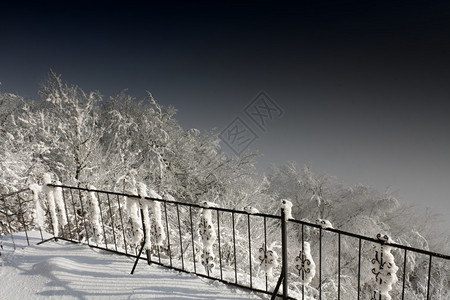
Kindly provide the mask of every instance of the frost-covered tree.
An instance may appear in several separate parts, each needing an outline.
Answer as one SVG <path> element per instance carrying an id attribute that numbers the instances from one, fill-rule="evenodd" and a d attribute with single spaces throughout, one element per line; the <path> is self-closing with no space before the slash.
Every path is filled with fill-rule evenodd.
<path id="1" fill-rule="evenodd" d="M 53 170 L 65 183 L 76 184 L 87 183 L 97 173 L 101 172 L 100 165 L 102 156 L 100 140 L 105 130 L 99 123 L 99 116 L 97 108 L 103 96 L 98 92 L 85 93 L 79 86 L 64 83 L 60 75 L 51 72 L 42 86 L 40 94 L 44 102 L 36 113 L 41 117 L 40 129 L 45 135 L 44 143 L 48 145 L 51 159 L 47 161 Z"/>
<path id="2" fill-rule="evenodd" d="M 48 150 L 39 140 L 39 134 L 36 129 L 36 122 L 30 121 L 31 107 L 22 97 L 11 94 L 0 94 L 0 168 L 2 171 L 0 175 L 0 193 L 5 194 L 23 188 L 28 184 L 35 181 L 42 174 L 44 170 L 42 162 L 42 157 Z"/>

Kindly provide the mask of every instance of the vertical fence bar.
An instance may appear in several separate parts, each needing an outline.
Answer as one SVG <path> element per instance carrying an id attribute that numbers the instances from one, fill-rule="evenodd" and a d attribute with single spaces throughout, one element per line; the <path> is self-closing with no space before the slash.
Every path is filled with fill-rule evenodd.
<path id="1" fill-rule="evenodd" d="M 24 212 L 22 210 L 22 204 L 20 200 L 20 194 L 17 194 L 18 204 L 19 205 L 18 218 L 18 220 L 20 215 L 22 218 L 22 224 L 24 228 L 25 232 L 25 234 L 28 246 L 30 246 L 28 234 L 27 229 L 26 222 L 25 224 Z"/>
<path id="2" fill-rule="evenodd" d="M 358 300 L 360 299 L 360 292 L 361 286 L 360 288 L 361 282 L 360 283 L 361 277 L 361 253 L 362 243 L 361 238 L 359 238 L 359 242 L 358 259 L 358 286 L 357 290 L 358 294 Z"/>
<path id="3" fill-rule="evenodd" d="M 302 224 L 301 227 L 301 250 L 303 254 L 304 252 L 304 224 Z M 305 292 L 304 279 L 304 272 L 302 272 L 302 300 L 304 300 L 305 296 Z"/>
<path id="4" fill-rule="evenodd" d="M 125 227 L 123 221 L 122 211 L 120 203 L 119 195 L 117 195 L 117 200 L 119 211 L 119 215 L 122 228 L 123 238 L 124 243 L 125 253 L 128 254 L 127 249 L 128 248 L 126 240 Z"/>
<path id="5" fill-rule="evenodd" d="M 430 290 L 431 276 L 432 260 L 432 255 L 429 255 L 429 265 L 428 272 L 427 289 L 427 298 L 425 299 L 429 300 L 430 298 Z"/>
<path id="6" fill-rule="evenodd" d="M 75 205 L 74 198 L 73 194 L 72 189 L 70 189 L 71 201 L 75 217 L 76 228 L 77 232 L 78 242 L 81 242 L 80 235 L 80 231 L 78 221 L 77 211 Z"/>
<path id="7" fill-rule="evenodd" d="M 267 224 L 266 217 L 265 215 L 263 221 L 264 225 L 264 253 L 267 253 Z M 265 274 L 265 290 L 268 291 L 268 281 L 267 274 Z"/>
<path id="8" fill-rule="evenodd" d="M 404 255 L 403 269 L 402 282 L 402 300 L 404 300 L 405 292 L 405 288 L 406 272 L 407 255 L 407 251 L 405 248 Z"/>
<path id="9" fill-rule="evenodd" d="M 322 233 L 322 228 L 319 228 L 319 300 L 323 299 L 322 298 L 322 237 L 323 231 Z"/>
<path id="10" fill-rule="evenodd" d="M 190 205 L 189 207 L 190 223 L 191 233 L 192 251 L 193 259 L 194 273 L 196 273 L 196 260 L 195 249 L 194 236 L 193 227 L 192 212 L 192 208 Z"/>
<path id="11" fill-rule="evenodd" d="M 87 244 L 90 245 L 89 239 L 89 235 L 88 230 L 86 225 L 85 212 L 84 208 L 83 201 L 81 193 L 81 190 L 78 190 L 79 194 L 79 198 L 80 202 L 82 215 L 84 227 L 85 228 L 85 232 L 86 236 Z"/>
<path id="12" fill-rule="evenodd" d="M 287 249 L 288 251 L 287 231 L 287 222 L 285 214 L 285 209 L 281 207 L 281 228 L 282 250 L 282 269 L 283 275 L 282 273 L 283 279 L 283 300 L 286 300 L 288 296 L 288 261 L 287 256 L 288 254 Z"/>
<path id="13" fill-rule="evenodd" d="M 102 224 L 102 226 L 104 241 L 106 249 L 108 249 L 108 245 L 106 233 L 104 223 L 102 207 L 101 203 L 101 199 L 99 194 L 97 191 L 97 196 L 99 207 L 100 213 L 100 217 Z"/>
<path id="14" fill-rule="evenodd" d="M 110 201 L 109 193 L 107 193 L 107 201 L 109 209 L 110 218 L 111 220 L 113 240 L 114 241 L 115 251 L 117 251 L 117 243 L 115 233 L 115 227 L 114 218 L 112 213 L 112 209 Z"/>
<path id="15" fill-rule="evenodd" d="M 172 268 L 172 258 L 171 249 L 170 238 L 169 225 L 168 220 L 167 207 L 167 203 L 165 202 L 164 201 L 165 218 L 166 224 L 167 236 L 168 250 L 170 265 Z"/>
<path id="16" fill-rule="evenodd" d="M 341 284 L 341 235 L 342 234 L 338 233 L 338 300 L 340 300 Z"/>
<path id="17" fill-rule="evenodd" d="M 220 219 L 219 214 L 220 216 L 220 212 L 221 211 L 217 210 L 217 218 L 218 236 L 218 243 L 219 257 L 220 275 L 220 279 L 223 280 L 222 260 L 221 245 L 220 228 Z"/>
<path id="18" fill-rule="evenodd" d="M 3 199 L 4 207 L 5 211 L 6 221 L 8 224 L 8 225 L 10 232 L 11 238 L 13 245 L 14 250 L 16 250 L 16 246 L 15 241 L 13 236 L 13 232 L 11 224 L 9 220 L 8 208 L 6 203 L 6 199 L 4 197 Z"/>
<path id="19" fill-rule="evenodd" d="M 66 215 L 67 222 L 69 233 L 69 239 L 72 240 L 72 232 L 69 215 L 67 207 L 67 203 L 66 198 L 64 194 L 64 190 L 61 186 L 61 192 L 64 205 L 64 207 Z"/>
<path id="20" fill-rule="evenodd" d="M 176 207 L 177 217 L 179 230 L 179 234 L 180 238 L 179 237 L 180 243 L 180 249 L 182 265 L 182 269 L 184 270 L 184 262 L 183 249 L 182 234 L 180 218 L 179 211 L 179 206 L 177 202 Z"/>
<path id="21" fill-rule="evenodd" d="M 249 257 L 249 266 L 250 284 L 250 288 L 254 287 L 253 286 L 252 281 L 252 259 L 251 242 L 251 238 L 250 221 L 250 214 L 247 215 L 248 236 L 249 242 L 248 240 L 249 248 L 249 253 L 248 251 Z"/>
<path id="22" fill-rule="evenodd" d="M 140 209 L 141 217 L 141 221 L 143 232 L 143 239 L 141 253 L 142 251 L 142 249 L 146 247 L 147 235 L 147 230 L 146 225 L 144 221 L 144 211 L 141 206 Z M 151 265 L 151 253 L 149 249 L 146 249 L 146 253 L 147 263 L 149 265 Z M 145 213 L 148 214 L 148 210 L 146 210 Z"/>
<path id="23" fill-rule="evenodd" d="M 235 232 L 235 225 L 234 210 L 232 213 L 232 222 L 233 240 L 234 258 L 234 266 L 235 280 L 236 285 L 237 283 L 237 258 L 236 249 Z"/>
<path id="24" fill-rule="evenodd" d="M 53 222 L 50 210 L 50 205 L 48 205 L 48 198 L 47 200 L 47 213 L 49 217 L 51 229 L 52 229 L 53 236 L 55 237 L 55 229 L 53 225 Z M 45 185 L 46 188 L 49 188 L 48 185 Z"/>

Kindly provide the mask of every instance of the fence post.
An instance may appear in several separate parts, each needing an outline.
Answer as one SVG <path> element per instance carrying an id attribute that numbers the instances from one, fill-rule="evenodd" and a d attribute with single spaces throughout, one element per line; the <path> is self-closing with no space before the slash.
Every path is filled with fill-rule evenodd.
<path id="1" fill-rule="evenodd" d="M 287 230 L 286 225 L 287 225 L 285 213 L 285 209 L 281 207 L 281 227 L 282 235 L 281 240 L 282 238 L 282 270 L 284 279 L 283 280 L 283 299 L 287 299 L 288 295 L 288 265 L 287 254 L 288 256 L 287 249 Z"/>
<path id="2" fill-rule="evenodd" d="M 281 209 L 281 232 L 282 254 L 282 267 L 280 276 L 275 289 L 271 298 L 271 299 L 275 299 L 282 281 L 283 281 L 283 300 L 288 299 L 288 277 L 287 244 L 287 231 L 286 226 L 287 222 L 284 206 Z"/>

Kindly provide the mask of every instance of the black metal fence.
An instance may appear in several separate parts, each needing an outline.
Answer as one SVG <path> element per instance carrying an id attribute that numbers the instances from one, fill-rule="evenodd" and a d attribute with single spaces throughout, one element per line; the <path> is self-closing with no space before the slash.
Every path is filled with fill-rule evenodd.
<path id="1" fill-rule="evenodd" d="M 38 240 L 29 238 L 29 231 L 36 229 L 32 214 L 34 207 L 32 190 L 27 189 L 16 191 L 4 195 L 0 195 L 0 256 L 1 254 L 1 250 L 6 250 L 9 246 L 16 251 L 16 247 L 29 245 Z M 44 232 L 39 229 L 40 242 L 44 241 Z M 14 233 L 21 233 L 18 235 L 14 235 Z"/>
<path id="2" fill-rule="evenodd" d="M 274 215 L 216 207 L 208 203 L 200 205 L 114 192 L 59 185 L 47 185 L 65 205 L 54 213 L 50 211 L 56 207 L 40 196 L 46 216 L 46 224 L 40 230 L 54 234 L 55 238 L 87 244 L 93 247 L 137 258 L 136 263 L 141 259 L 146 260 L 148 264 L 157 264 L 184 272 L 188 272 L 272 296 L 277 295 L 286 299 L 388 299 L 389 295 L 396 299 L 448 299 L 450 292 L 450 256 L 392 243 L 386 236 L 368 237 L 335 229 L 325 222 L 316 224 L 285 218 L 284 209 L 280 209 L 280 215 Z M 32 197 L 30 190 L 0 197 L 1 234 L 6 235 L 18 231 L 27 231 L 33 228 Z M 13 202 L 18 203 L 15 210 L 11 209 Z M 60 217 L 61 213 L 66 216 L 65 222 Z"/>

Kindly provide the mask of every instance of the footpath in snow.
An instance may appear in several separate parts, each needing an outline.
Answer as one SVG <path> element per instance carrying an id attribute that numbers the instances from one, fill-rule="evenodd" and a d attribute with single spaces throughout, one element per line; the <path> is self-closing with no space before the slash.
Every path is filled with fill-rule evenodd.
<path id="1" fill-rule="evenodd" d="M 0 261 L 0 300 L 17 299 L 184 299 L 262 299 L 259 295 L 224 285 L 219 282 L 200 278 L 194 275 L 181 273 L 155 265 L 150 266 L 144 261 L 139 262 L 133 276 L 129 274 L 135 260 L 127 257 L 88 247 L 84 245 L 61 241 L 50 241 L 36 246 L 39 234 L 35 232 L 32 238 L 32 246 L 26 246 L 24 235 L 15 235 L 15 240 L 18 245 L 16 251 L 12 251 L 12 247 L 7 236 L 3 237 Z"/>

